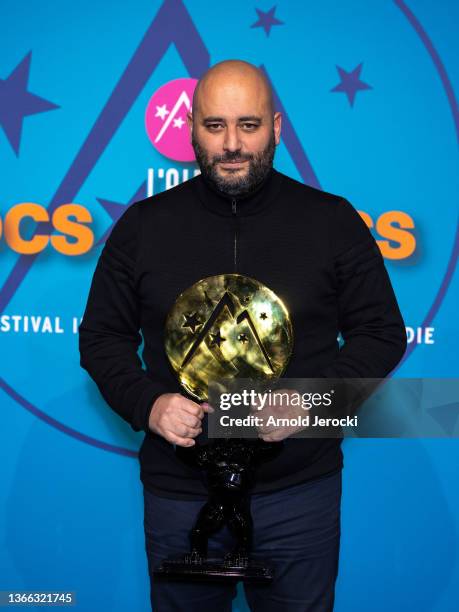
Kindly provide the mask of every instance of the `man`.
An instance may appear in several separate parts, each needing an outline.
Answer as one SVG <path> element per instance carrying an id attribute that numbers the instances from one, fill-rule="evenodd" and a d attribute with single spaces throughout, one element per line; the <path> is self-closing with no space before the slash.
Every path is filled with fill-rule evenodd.
<path id="1" fill-rule="evenodd" d="M 139 453 L 145 504 L 144 522 L 153 609 L 162 611 L 207 609 L 230 610 L 235 588 L 228 584 L 156 581 L 151 572 L 162 559 L 187 551 L 189 544 L 188 535 L 207 492 L 199 471 L 182 463 L 173 446 L 192 446 L 202 430 L 203 418 L 211 408 L 186 396 L 169 365 L 163 344 L 164 319 L 180 293 L 202 278 L 234 271 L 257 279 L 279 295 L 289 310 L 294 332 L 294 348 L 284 377 L 379 378 L 387 376 L 400 360 L 406 348 L 406 330 L 379 249 L 361 217 L 347 200 L 299 183 L 272 168 L 275 147 L 280 142 L 281 114 L 274 109 L 271 89 L 263 74 L 249 63 L 232 60 L 216 64 L 199 80 L 187 120 L 201 175 L 169 190 L 131 205 L 117 222 L 99 258 L 80 330 L 81 364 L 94 379 L 108 404 L 137 431 L 147 432 Z M 342 454 L 339 439 L 295 439 L 287 435 L 281 455 L 258 467 L 251 505 L 254 526 L 253 557 L 266 559 L 274 566 L 275 578 L 271 586 L 245 584 L 245 594 L 251 610 L 332 611 L 339 550 Z M 234 540 L 226 527 L 209 540 L 209 550 L 228 551 Z M 139 329 L 143 332 L 145 371 L 137 354 L 141 340 Z M 337 339 L 339 330 L 345 341 L 340 351 Z"/>

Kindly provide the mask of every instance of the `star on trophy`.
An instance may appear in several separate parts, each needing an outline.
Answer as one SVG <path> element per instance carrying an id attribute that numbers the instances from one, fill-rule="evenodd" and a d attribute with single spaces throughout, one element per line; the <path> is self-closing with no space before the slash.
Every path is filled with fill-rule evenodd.
<path id="1" fill-rule="evenodd" d="M 180 294 L 167 316 L 165 327 L 165 350 L 179 381 L 188 394 L 199 401 L 208 401 L 209 385 L 240 378 L 266 382 L 279 378 L 286 369 L 293 348 L 293 332 L 289 314 L 281 299 L 271 290 L 259 281 L 241 274 L 222 274 L 202 279 Z M 266 442 L 258 438 L 252 439 L 226 437 L 213 439 L 202 445 L 196 438 L 194 447 L 176 447 L 176 454 L 187 464 L 201 469 L 208 489 L 208 500 L 201 509 L 190 533 L 190 550 L 179 557 L 163 560 L 154 574 L 169 578 L 236 579 L 269 582 L 273 577 L 273 571 L 269 564 L 251 559 L 252 521 L 250 510 L 250 493 L 255 481 L 256 466 L 282 452 L 283 442 Z M 236 541 L 235 547 L 221 558 L 208 557 L 208 538 L 227 524 Z"/>

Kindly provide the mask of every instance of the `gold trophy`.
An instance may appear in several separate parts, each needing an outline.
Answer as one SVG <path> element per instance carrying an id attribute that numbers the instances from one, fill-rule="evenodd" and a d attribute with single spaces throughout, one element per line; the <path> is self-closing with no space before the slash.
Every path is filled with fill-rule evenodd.
<path id="1" fill-rule="evenodd" d="M 208 401 L 209 383 L 241 378 L 256 381 L 272 381 L 282 376 L 291 356 L 293 344 L 293 332 L 289 313 L 280 298 L 261 282 L 243 275 L 229 273 L 204 278 L 180 294 L 167 316 L 165 327 L 165 350 L 172 366 L 186 392 L 196 400 Z M 266 582 L 273 579 L 273 571 L 269 566 L 251 559 L 252 520 L 250 513 L 250 490 L 254 485 L 255 466 L 282 451 L 283 442 L 265 442 L 260 439 L 223 438 L 204 444 L 196 443 L 192 448 L 176 447 L 176 453 L 184 462 L 202 469 L 209 493 L 208 501 L 200 511 L 190 535 L 190 551 L 180 557 L 163 561 L 154 573 L 163 577 L 237 579 Z M 237 539 L 236 547 L 221 559 L 207 557 L 208 537 L 226 524 Z"/>

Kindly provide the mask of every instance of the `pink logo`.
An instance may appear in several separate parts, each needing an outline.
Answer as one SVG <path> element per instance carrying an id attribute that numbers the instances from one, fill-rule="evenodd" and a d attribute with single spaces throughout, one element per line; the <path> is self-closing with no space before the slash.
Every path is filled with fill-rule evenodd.
<path id="1" fill-rule="evenodd" d="M 190 133 L 186 121 L 186 115 L 191 106 L 193 93 L 197 83 L 197 79 L 187 78 L 181 78 L 170 81 L 162 86 L 152 95 L 147 106 L 145 118 L 146 131 L 154 147 L 163 155 L 174 160 L 184 162 L 196 160 L 190 141 Z"/>

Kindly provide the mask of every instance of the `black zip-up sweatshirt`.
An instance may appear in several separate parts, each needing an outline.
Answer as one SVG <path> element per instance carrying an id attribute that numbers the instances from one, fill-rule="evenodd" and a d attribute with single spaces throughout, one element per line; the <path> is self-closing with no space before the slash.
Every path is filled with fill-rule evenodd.
<path id="1" fill-rule="evenodd" d="M 204 277 L 235 272 L 256 278 L 279 295 L 290 313 L 294 337 L 293 353 L 283 377 L 382 378 L 389 374 L 401 359 L 407 346 L 405 326 L 378 246 L 360 215 L 346 199 L 305 185 L 273 169 L 257 190 L 245 198 L 231 198 L 217 191 L 199 175 L 171 189 L 130 205 L 114 226 L 97 263 L 79 333 L 80 364 L 94 380 L 109 406 L 136 430 L 147 432 L 139 453 L 141 480 L 145 487 L 161 496 L 182 499 L 204 499 L 207 494 L 199 469 L 187 466 L 176 456 L 174 445 L 148 429 L 148 420 L 153 402 L 161 393 L 176 392 L 186 395 L 168 361 L 164 346 L 165 317 L 181 293 Z M 270 492 L 339 470 L 342 466 L 341 440 L 287 438 L 281 454 L 257 468 L 254 493 Z M 142 356 L 146 370 L 137 354 L 143 335 L 144 345 Z M 345 343 L 340 350 L 337 338 L 339 331 Z"/>

